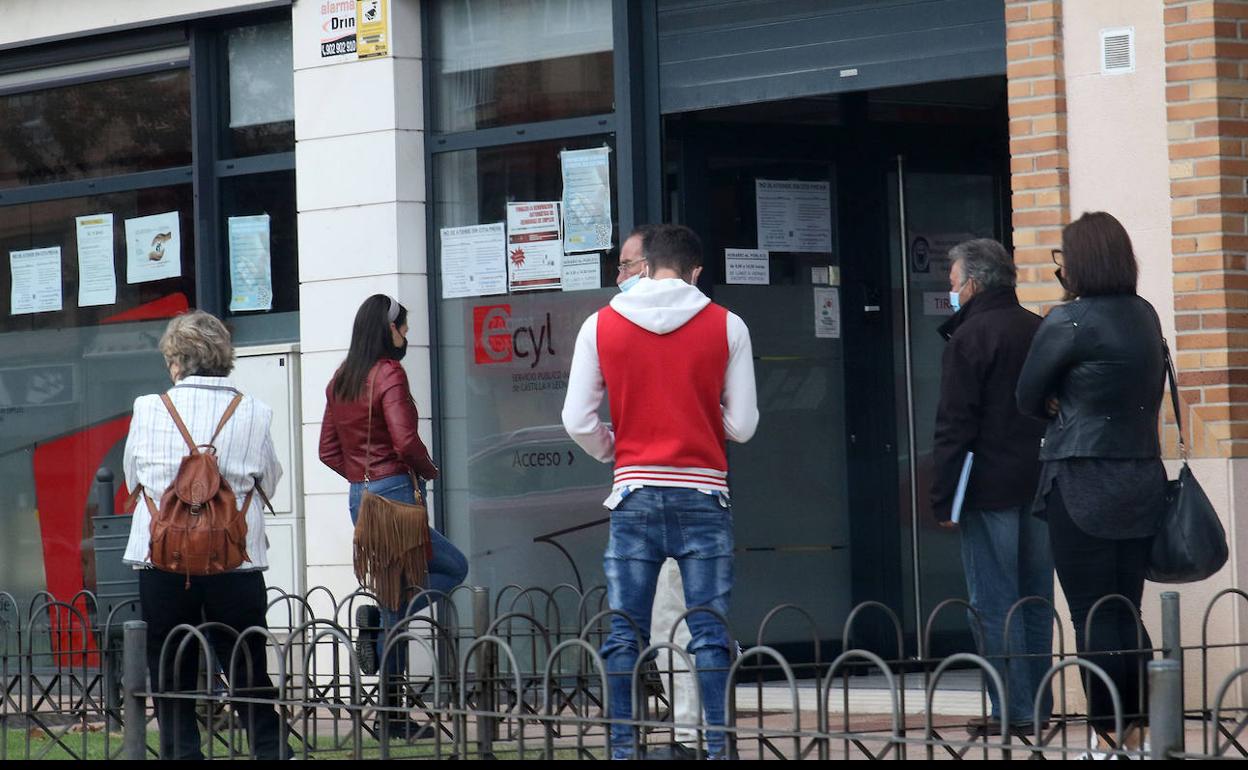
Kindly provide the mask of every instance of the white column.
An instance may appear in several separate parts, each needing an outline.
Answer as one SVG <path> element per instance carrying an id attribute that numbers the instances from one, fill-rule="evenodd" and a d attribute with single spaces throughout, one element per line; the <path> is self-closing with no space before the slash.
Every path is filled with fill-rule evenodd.
<path id="1" fill-rule="evenodd" d="M 422 418 L 421 431 L 426 443 L 431 443 L 431 393 L 426 260 L 422 75 L 419 0 L 390 0 L 391 50 L 385 58 L 326 63 L 320 58 L 320 3 L 302 2 L 293 5 L 298 219 L 299 233 L 304 467 L 306 526 L 307 586 L 325 585 L 339 597 L 357 588 L 352 572 L 351 527 L 347 504 L 348 483 L 318 462 L 318 446 L 326 385 L 347 352 L 354 315 L 363 299 L 377 292 L 395 295 L 408 309 L 409 351 L 404 361 Z"/>

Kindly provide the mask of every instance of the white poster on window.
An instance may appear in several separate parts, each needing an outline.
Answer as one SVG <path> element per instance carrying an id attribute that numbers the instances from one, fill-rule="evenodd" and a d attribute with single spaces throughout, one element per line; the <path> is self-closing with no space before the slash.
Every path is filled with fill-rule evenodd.
<path id="1" fill-rule="evenodd" d="M 19 315 L 58 311 L 62 309 L 61 252 L 60 246 L 10 252 L 11 286 L 11 315 Z"/>
<path id="2" fill-rule="evenodd" d="M 507 204 L 507 225 L 509 288 L 511 292 L 561 288 L 562 266 L 563 250 L 558 202 L 513 202 Z"/>
<path id="3" fill-rule="evenodd" d="M 601 287 L 601 256 L 598 252 L 589 253 L 564 255 L 562 266 L 562 290 L 566 292 L 597 289 Z"/>
<path id="4" fill-rule="evenodd" d="M 814 324 L 816 337 L 833 339 L 841 337 L 840 323 L 839 290 L 833 287 L 816 287 L 813 289 L 814 295 Z"/>
<path id="5" fill-rule="evenodd" d="M 784 252 L 832 253 L 832 225 L 830 191 L 830 183 L 825 181 L 766 180 L 756 179 L 756 207 L 759 250 Z"/>
<path id="6" fill-rule="evenodd" d="M 503 294 L 507 292 L 507 248 L 504 222 L 441 229 L 442 297 L 446 299 Z"/>
<path id="7" fill-rule="evenodd" d="M 769 285 L 769 252 L 761 250 L 733 249 L 725 249 L 726 284 Z"/>
<path id="8" fill-rule="evenodd" d="M 78 263 L 78 306 L 83 307 L 116 304 L 116 273 L 114 261 L 114 218 L 112 212 L 76 217 L 76 232 Z"/>
<path id="9" fill-rule="evenodd" d="M 247 216 L 229 217 L 227 221 L 231 293 L 230 312 L 265 311 L 271 310 L 273 297 L 271 255 L 270 217 L 266 214 Z"/>
<path id="10" fill-rule="evenodd" d="M 565 151 L 560 154 L 563 186 L 562 206 L 564 221 L 564 252 L 571 253 L 608 250 L 612 244 L 612 220 L 610 190 L 609 148 L 604 147 L 584 150 Z"/>
<path id="11" fill-rule="evenodd" d="M 132 284 L 181 277 L 180 231 L 179 212 L 169 212 L 126 220 L 125 229 L 127 248 L 127 283 Z"/>

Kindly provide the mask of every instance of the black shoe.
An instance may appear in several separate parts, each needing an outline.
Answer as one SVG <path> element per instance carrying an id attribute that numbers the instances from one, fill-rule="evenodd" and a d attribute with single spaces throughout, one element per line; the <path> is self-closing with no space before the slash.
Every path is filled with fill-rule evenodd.
<path id="1" fill-rule="evenodd" d="M 377 673 L 378 669 L 377 646 L 381 631 L 381 618 L 379 609 L 373 605 L 363 605 L 356 608 L 356 622 L 357 630 L 356 653 L 359 666 L 363 675 L 372 675 Z"/>
<path id="2" fill-rule="evenodd" d="M 403 740 L 408 742 L 431 739 L 436 735 L 437 727 L 431 723 L 421 724 L 413 720 L 404 718 L 388 719 L 389 736 L 393 740 Z M 374 729 L 379 740 L 382 736 L 382 723 L 379 719 L 374 722 Z"/>
<path id="3" fill-rule="evenodd" d="M 967 724 L 967 731 L 973 737 L 992 737 L 1002 735 L 1002 726 L 1000 720 L 992 717 L 972 717 Z M 1034 721 L 1029 720 L 1024 722 L 1010 724 L 1010 734 L 1016 736 L 1033 736 L 1035 731 Z M 1041 723 L 1041 730 L 1047 730 L 1050 724 L 1046 721 Z"/>

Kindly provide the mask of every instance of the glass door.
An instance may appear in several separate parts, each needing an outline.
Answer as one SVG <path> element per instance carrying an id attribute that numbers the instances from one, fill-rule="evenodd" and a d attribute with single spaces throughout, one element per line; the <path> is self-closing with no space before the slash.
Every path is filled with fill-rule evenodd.
<path id="1" fill-rule="evenodd" d="M 929 493 L 932 479 L 932 452 L 936 410 L 940 394 L 941 363 L 945 342 L 937 330 L 952 313 L 949 303 L 949 249 L 961 241 L 980 237 L 999 238 L 1002 213 L 1000 179 L 990 171 L 954 170 L 913 166 L 899 155 L 888 175 L 894 330 L 894 371 L 897 415 L 898 475 L 901 482 L 899 508 L 908 524 L 903 537 L 905 556 L 902 561 L 912 591 L 915 628 L 921 640 L 933 610 L 947 598 L 967 598 L 958 531 L 940 528 L 931 514 Z M 931 626 L 932 648 L 925 654 L 967 650 L 969 630 L 964 612 L 951 608 L 937 616 Z"/>

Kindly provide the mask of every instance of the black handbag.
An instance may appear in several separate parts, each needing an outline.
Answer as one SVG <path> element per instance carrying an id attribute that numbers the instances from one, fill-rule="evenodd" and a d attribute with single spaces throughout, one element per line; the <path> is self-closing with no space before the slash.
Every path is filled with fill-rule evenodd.
<path id="1" fill-rule="evenodd" d="M 1188 453 L 1183 433 L 1181 409 L 1174 366 L 1166 345 L 1165 358 L 1170 391 L 1179 433 L 1179 452 L 1183 463 L 1177 479 L 1167 484 L 1166 510 L 1152 544 L 1146 576 L 1148 580 L 1160 583 L 1187 583 L 1200 581 L 1213 575 L 1227 563 L 1229 552 L 1225 531 L 1215 510 L 1188 466 Z"/>

